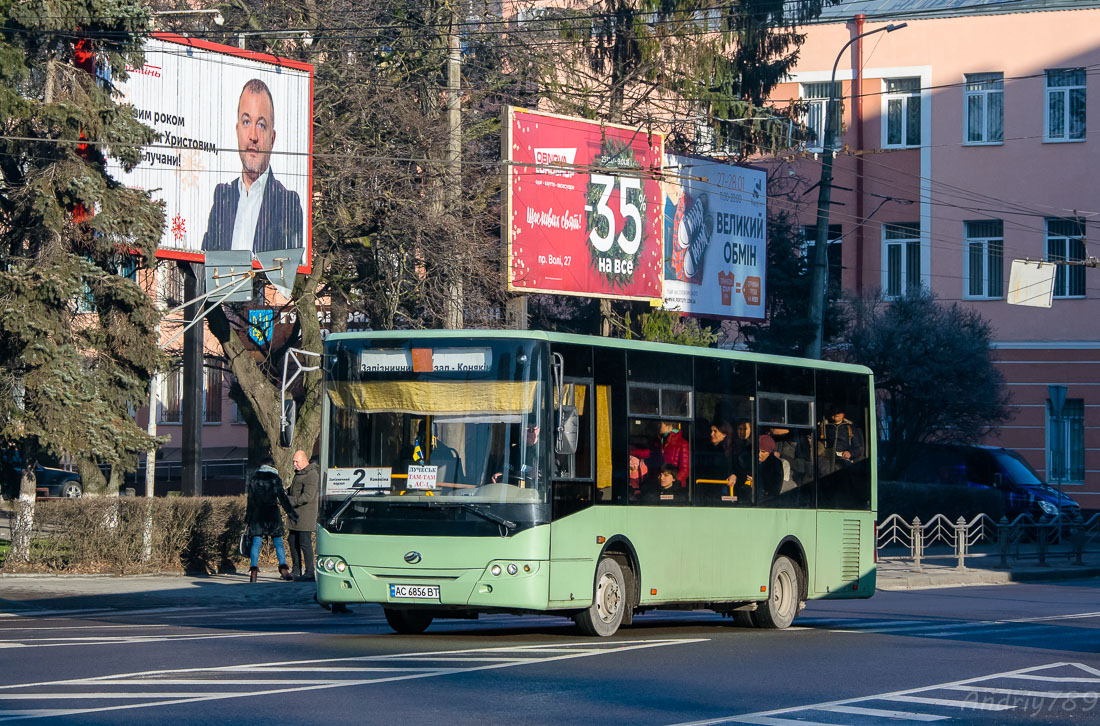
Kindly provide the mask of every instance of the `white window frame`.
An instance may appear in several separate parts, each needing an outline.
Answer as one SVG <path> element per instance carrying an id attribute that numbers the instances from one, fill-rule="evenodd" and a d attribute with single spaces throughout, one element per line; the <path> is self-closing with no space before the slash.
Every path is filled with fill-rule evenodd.
<path id="1" fill-rule="evenodd" d="M 922 122 L 924 98 L 920 77 L 894 77 L 882 79 L 883 89 L 881 104 L 881 134 L 882 148 L 903 149 L 918 148 L 922 145 L 924 128 Z M 902 105 L 900 143 L 889 143 L 890 130 L 889 107 L 891 102 L 898 102 Z M 917 143 L 908 143 L 909 103 L 915 98 L 922 112 L 918 117 L 920 126 L 917 131 Z M 915 90 L 893 91 L 888 91 L 889 85 L 893 81 L 914 81 L 919 85 Z"/>
<path id="2" fill-rule="evenodd" d="M 824 87 L 825 93 L 830 93 L 828 88 L 829 82 L 814 81 L 799 83 L 800 95 L 800 100 L 808 108 L 802 119 L 805 126 L 815 131 L 817 139 L 806 142 L 805 149 L 811 152 L 822 152 L 825 147 L 825 128 L 829 97 L 812 96 L 808 95 L 813 89 Z M 843 86 L 841 80 L 836 80 L 831 91 L 836 101 L 836 134 L 829 146 L 836 149 L 842 135 L 843 94 Z M 814 108 L 821 125 L 820 129 L 811 123 L 813 113 Z"/>
<path id="3" fill-rule="evenodd" d="M 1047 483 L 1053 486 L 1060 482 L 1064 485 L 1084 485 L 1084 399 L 1065 399 L 1061 416 L 1056 420 L 1051 414 L 1050 402 L 1048 398 L 1046 409 L 1046 463 Z"/>
<path id="4" fill-rule="evenodd" d="M 963 281 L 962 298 L 969 300 L 1000 300 L 1004 298 L 1004 240 L 1002 220 L 976 220 L 964 222 L 963 239 Z M 982 293 L 972 293 L 971 284 L 974 277 L 971 260 L 971 252 L 976 245 L 981 247 L 981 268 L 978 272 L 982 287 Z M 1000 236 L 986 235 L 972 235 L 971 225 L 998 222 L 1002 225 Z M 991 258 L 991 248 L 995 250 L 999 259 L 996 263 L 1000 266 L 999 289 L 994 289 L 992 276 L 990 271 L 994 262 Z"/>
<path id="5" fill-rule="evenodd" d="M 1084 68 L 1059 68 L 1046 70 L 1043 111 L 1044 115 L 1044 143 L 1074 143 L 1085 142 L 1087 135 L 1087 77 Z M 1073 91 L 1080 91 L 1084 101 L 1085 107 L 1079 136 L 1070 136 L 1071 102 Z M 1054 135 L 1051 130 L 1051 121 L 1050 108 L 1055 96 L 1061 96 L 1061 103 L 1063 118 L 1063 126 L 1061 135 Z M 1064 74 L 1074 72 L 1081 72 L 1083 80 L 1081 84 L 1070 85 L 1051 85 L 1052 77 L 1056 74 Z"/>
<path id="6" fill-rule="evenodd" d="M 963 144 L 970 146 L 1003 145 L 1005 117 L 1003 72 L 964 74 L 963 137 Z M 976 140 L 970 139 L 971 99 L 978 99 L 981 110 L 981 138 Z M 991 107 L 995 98 L 999 98 L 1001 113 L 1000 134 L 998 138 L 990 138 L 989 125 Z"/>
<path id="7" fill-rule="evenodd" d="M 894 299 L 906 296 L 912 290 L 922 289 L 923 285 L 922 267 L 924 253 L 920 223 L 905 223 L 883 224 L 881 228 L 882 232 L 882 294 L 885 299 Z M 896 248 L 899 258 L 900 285 L 898 291 L 891 291 L 890 285 L 893 269 L 890 262 L 891 248 Z M 898 229 L 900 227 L 910 227 L 916 232 L 916 236 L 888 239 L 887 235 L 890 228 Z M 914 246 L 920 255 L 914 267 L 911 263 L 910 253 Z"/>
<path id="8" fill-rule="evenodd" d="M 1061 219 L 1047 218 L 1044 250 L 1046 259 L 1050 261 L 1083 260 L 1085 253 L 1085 239 L 1083 235 L 1070 235 L 1062 233 L 1051 233 L 1052 224 L 1071 222 L 1077 224 L 1083 233 L 1085 226 L 1083 220 Z M 1084 266 L 1071 266 L 1059 265 L 1056 272 L 1053 295 L 1054 299 L 1082 299 L 1086 297 L 1087 283 Z M 1073 241 L 1080 241 L 1080 255 L 1070 255 Z M 1080 289 L 1079 293 L 1071 293 L 1071 285 Z M 1061 248 L 1052 251 L 1052 246 Z"/>

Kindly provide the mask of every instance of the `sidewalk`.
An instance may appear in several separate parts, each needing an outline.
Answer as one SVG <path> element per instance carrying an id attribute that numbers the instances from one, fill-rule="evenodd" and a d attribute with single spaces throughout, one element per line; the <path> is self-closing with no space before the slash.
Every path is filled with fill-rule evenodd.
<path id="1" fill-rule="evenodd" d="M 1064 553 L 1051 553 L 1044 565 L 1039 564 L 1037 557 L 1016 560 L 1009 558 L 1007 567 L 1001 567 L 1001 560 L 991 547 L 986 551 L 973 552 L 966 557 L 964 569 L 957 568 L 957 559 L 951 556 L 935 556 L 923 559 L 919 568 L 908 558 L 885 558 L 880 556 L 877 575 L 877 590 L 914 590 L 979 585 L 1002 585 L 1017 582 L 1051 581 L 1100 577 L 1100 553 L 1084 552 L 1082 565 L 1073 564 L 1073 560 Z"/>
<path id="2" fill-rule="evenodd" d="M 45 610 L 84 611 L 99 609 L 204 608 L 317 607 L 313 599 L 315 585 L 310 582 L 283 582 L 273 570 L 261 574 L 259 583 L 249 584 L 247 573 L 206 576 L 164 575 L 137 575 L 133 576 L 0 574 L 0 613 L 32 612 Z M 955 559 L 935 558 L 923 561 L 920 570 L 908 559 L 882 558 L 878 565 L 877 588 L 884 591 L 911 590 L 983 585 L 1001 585 L 1029 581 L 1051 581 L 1100 577 L 1100 553 L 1085 553 L 1083 565 L 1074 565 L 1063 555 L 1052 556 L 1045 567 L 1033 559 L 1010 561 L 1007 569 L 1001 568 L 999 556 L 980 552 L 968 556 L 966 569 L 958 569 Z"/>

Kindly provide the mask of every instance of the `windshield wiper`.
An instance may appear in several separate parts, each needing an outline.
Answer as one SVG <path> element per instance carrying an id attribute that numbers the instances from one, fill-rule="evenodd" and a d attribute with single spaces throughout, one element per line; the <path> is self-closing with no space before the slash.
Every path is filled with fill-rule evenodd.
<path id="1" fill-rule="evenodd" d="M 360 488 L 362 489 L 355 489 L 341 504 L 335 513 L 328 519 L 328 526 L 332 526 L 336 524 L 343 513 L 350 505 L 353 499 L 360 494 L 366 492 L 376 492 L 376 495 L 385 494 L 384 490 L 379 490 Z"/>
<path id="2" fill-rule="evenodd" d="M 516 523 L 497 514 L 470 503 L 448 501 L 444 502 L 424 501 L 392 501 L 387 503 L 392 506 L 400 506 L 414 508 L 442 508 L 450 506 L 458 506 L 488 521 L 495 523 L 512 531 L 518 527 Z"/>

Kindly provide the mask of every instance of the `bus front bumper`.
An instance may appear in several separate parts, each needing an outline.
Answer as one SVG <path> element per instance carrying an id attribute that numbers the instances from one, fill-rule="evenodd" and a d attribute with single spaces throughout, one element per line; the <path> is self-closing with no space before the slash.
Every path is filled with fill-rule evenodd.
<path id="1" fill-rule="evenodd" d="M 493 560 L 481 568 L 434 570 L 385 568 L 351 565 L 340 572 L 317 567 L 317 597 L 321 603 L 376 603 L 388 607 L 406 607 L 477 610 L 546 610 L 548 606 L 549 569 L 544 561 Z"/>

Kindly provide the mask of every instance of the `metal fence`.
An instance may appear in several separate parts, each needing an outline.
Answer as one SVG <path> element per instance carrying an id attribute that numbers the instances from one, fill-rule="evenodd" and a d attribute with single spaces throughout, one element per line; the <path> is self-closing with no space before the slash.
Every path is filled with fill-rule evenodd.
<path id="1" fill-rule="evenodd" d="M 1036 521 L 1026 513 L 1010 520 L 1003 516 L 999 522 L 984 514 L 978 514 L 968 522 L 961 515 L 954 523 L 940 513 L 923 523 L 919 517 L 907 522 L 898 515 L 891 515 L 877 525 L 877 545 L 880 560 L 911 560 L 918 571 L 927 560 L 954 560 L 958 569 L 965 569 L 967 556 L 998 557 L 1000 566 L 1005 567 L 1023 560 L 1036 560 L 1039 565 L 1049 564 L 1049 560 L 1066 559 L 1076 564 L 1083 564 L 1083 553 L 1100 551 L 1100 512 L 1087 520 L 1060 516 L 1044 517 Z"/>

